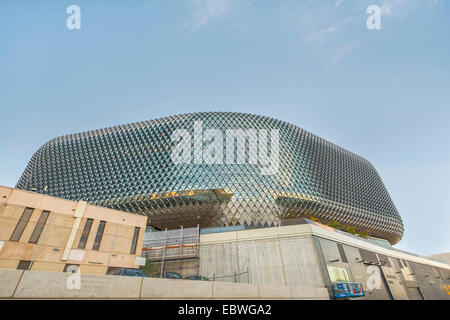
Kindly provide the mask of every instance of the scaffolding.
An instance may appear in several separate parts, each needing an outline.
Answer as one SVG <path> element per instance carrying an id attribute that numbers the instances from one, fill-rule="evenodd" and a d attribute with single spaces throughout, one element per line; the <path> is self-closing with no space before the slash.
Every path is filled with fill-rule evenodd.
<path id="1" fill-rule="evenodd" d="M 199 271 L 200 265 L 199 261 L 200 257 L 200 227 L 198 224 L 195 228 L 183 228 L 181 225 L 180 229 L 173 230 L 155 231 L 150 230 L 148 237 L 144 240 L 142 254 L 146 258 L 147 263 L 159 269 L 160 277 L 163 277 L 163 271 L 176 272 L 180 274 L 186 273 L 189 269 L 189 275 L 199 275 Z M 189 268 L 185 267 L 189 264 Z"/>
<path id="2" fill-rule="evenodd" d="M 250 281 L 249 268 L 249 259 L 223 250 L 223 248 L 210 247 L 206 245 L 200 246 L 200 224 L 196 227 L 192 228 L 183 228 L 182 225 L 179 229 L 171 230 L 166 229 L 162 231 L 148 230 L 147 229 L 143 244 L 142 257 L 145 257 L 146 263 L 144 270 L 147 276 L 163 278 L 185 278 L 199 280 L 236 282 L 248 283 Z"/>

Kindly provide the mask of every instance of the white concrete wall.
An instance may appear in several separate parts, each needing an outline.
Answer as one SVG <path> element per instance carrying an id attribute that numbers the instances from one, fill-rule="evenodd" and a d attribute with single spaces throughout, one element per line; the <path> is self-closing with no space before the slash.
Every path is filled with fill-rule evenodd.
<path id="1" fill-rule="evenodd" d="M 212 248 L 201 252 L 202 259 L 211 251 L 210 255 L 218 255 L 222 253 L 251 259 L 251 282 L 259 284 L 266 282 L 272 284 L 298 285 L 319 287 L 323 286 L 320 275 L 314 272 L 319 265 L 316 258 L 311 239 L 313 235 L 322 238 L 396 258 L 449 270 L 450 264 L 445 263 L 448 254 L 443 254 L 439 256 L 442 262 L 435 261 L 419 256 L 375 245 L 363 240 L 335 231 L 331 228 L 308 224 L 295 225 L 207 234 L 200 235 L 201 246 Z M 219 267 L 225 270 L 224 263 L 230 269 L 229 262 L 223 262 L 214 257 L 206 259 L 212 262 L 219 261 Z M 202 261 L 201 269 L 206 271 L 205 275 L 214 267 Z M 285 267 L 283 277 L 276 268 L 281 266 Z M 292 278 L 287 270 L 296 273 Z M 434 254 L 433 259 L 439 260 Z M 270 278 L 264 274 L 270 274 Z"/>
<path id="2" fill-rule="evenodd" d="M 57 272 L 9 270 L 1 269 L 0 274 L 0 299 L 7 299 L 317 299 L 324 300 L 329 299 L 328 291 L 324 288 L 289 286 L 256 285 L 240 283 L 201 281 L 132 277 L 112 276 L 85 274 L 80 274 L 80 290 L 68 288 L 67 283 L 75 283 L 70 281 L 74 274 Z"/>
<path id="3" fill-rule="evenodd" d="M 13 295 L 18 285 L 24 271 L 20 270 L 18 270 L 0 269 L 0 299 L 11 298 Z"/>
<path id="4" fill-rule="evenodd" d="M 315 252 L 311 233 L 301 233 L 298 229 L 288 226 L 279 228 L 268 228 L 231 232 L 201 235 L 200 274 L 209 278 L 225 275 L 248 270 L 248 276 L 241 276 L 239 280 L 259 285 L 292 286 L 314 287 L 321 288 L 325 286 L 320 271 L 320 265 Z"/>
<path id="5" fill-rule="evenodd" d="M 76 274 L 57 272 L 33 271 L 25 271 L 16 289 L 13 297 L 19 299 L 70 299 L 74 298 L 89 299 L 139 299 L 141 285 L 142 279 L 135 277 L 122 277 L 101 275 L 85 274 L 80 274 L 80 289 L 69 289 L 70 287 L 74 288 L 76 281 L 73 277 L 78 275 Z"/>

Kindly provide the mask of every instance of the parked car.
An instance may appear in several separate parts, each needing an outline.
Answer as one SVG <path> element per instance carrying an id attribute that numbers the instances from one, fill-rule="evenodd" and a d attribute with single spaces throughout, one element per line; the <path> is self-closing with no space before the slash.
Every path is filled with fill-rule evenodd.
<path id="1" fill-rule="evenodd" d="M 195 280 L 210 281 L 210 279 L 206 277 L 198 275 L 193 275 L 191 276 L 186 277 L 183 279 L 190 280 Z"/>
<path id="2" fill-rule="evenodd" d="M 141 277 L 146 277 L 146 275 L 142 270 L 130 268 L 118 268 L 107 274 L 112 275 L 128 276 Z"/>
<path id="3" fill-rule="evenodd" d="M 179 279 L 183 279 L 181 275 L 179 273 L 175 272 L 163 272 L 162 277 L 162 278 Z M 159 272 L 152 274 L 151 277 L 157 278 L 161 277 L 161 273 Z"/>

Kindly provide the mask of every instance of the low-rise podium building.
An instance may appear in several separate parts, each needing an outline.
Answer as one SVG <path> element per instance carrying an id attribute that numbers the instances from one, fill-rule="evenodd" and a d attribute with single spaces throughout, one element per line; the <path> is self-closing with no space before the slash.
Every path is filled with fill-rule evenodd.
<path id="1" fill-rule="evenodd" d="M 79 268 L 81 273 L 98 273 L 105 274 L 108 268 L 116 267 L 137 268 L 139 263 L 147 220 L 146 217 L 92 205 L 82 201 L 73 201 L 27 191 L 0 186 L 0 268 L 31 270 L 60 271 L 65 271 L 71 266 L 70 270 L 75 271 Z"/>

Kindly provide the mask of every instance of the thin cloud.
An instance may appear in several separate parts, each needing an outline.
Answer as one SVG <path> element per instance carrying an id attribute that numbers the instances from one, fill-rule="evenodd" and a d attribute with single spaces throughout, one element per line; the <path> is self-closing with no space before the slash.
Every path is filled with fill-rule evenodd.
<path id="1" fill-rule="evenodd" d="M 328 67 L 331 67 L 335 65 L 342 60 L 354 49 L 355 49 L 356 45 L 355 43 L 350 43 L 342 46 L 337 47 L 332 50 L 332 53 L 330 58 Z"/>
<path id="2" fill-rule="evenodd" d="M 413 12 L 418 10 L 422 10 L 427 9 L 434 12 L 436 8 L 442 8 L 442 0 L 389 0 L 384 0 L 380 6 L 381 8 L 382 16 L 389 18 L 407 16 Z"/>
<path id="3" fill-rule="evenodd" d="M 322 30 L 312 32 L 307 39 L 309 41 L 311 41 L 323 44 L 326 40 L 326 38 L 330 35 L 328 34 L 335 32 L 338 28 L 335 26 L 331 26 L 333 27 L 329 27 Z"/>
<path id="4" fill-rule="evenodd" d="M 342 5 L 343 0 L 338 0 L 334 5 L 334 7 L 336 7 L 340 5 L 341 3 Z"/>
<path id="5" fill-rule="evenodd" d="M 232 5 L 232 0 L 188 0 L 189 4 L 192 8 L 192 15 L 187 24 L 194 29 L 198 29 L 207 25 L 212 21 L 225 16 L 230 13 Z"/>
<path id="6" fill-rule="evenodd" d="M 331 2 L 310 2 L 304 7 L 298 7 L 294 10 L 289 11 L 301 11 L 298 27 L 300 31 L 301 39 L 322 64 L 325 73 L 332 71 L 356 49 L 362 41 L 363 33 L 355 32 L 359 28 L 365 28 L 365 22 L 367 18 L 366 9 L 369 5 L 375 4 L 380 6 L 382 14 L 382 19 L 390 20 L 392 23 L 399 18 L 404 18 L 420 10 L 431 12 L 435 12 L 442 9 L 442 0 L 364 0 L 356 2 L 344 2 L 344 0 L 339 0 Z"/>

